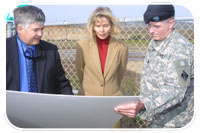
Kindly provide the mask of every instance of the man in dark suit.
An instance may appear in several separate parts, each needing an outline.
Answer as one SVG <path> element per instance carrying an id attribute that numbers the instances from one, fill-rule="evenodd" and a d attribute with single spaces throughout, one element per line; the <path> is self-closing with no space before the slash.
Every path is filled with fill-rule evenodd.
<path id="1" fill-rule="evenodd" d="M 45 20 L 45 16 L 42 10 L 34 6 L 25 6 L 23 7 L 19 7 L 14 10 L 14 20 L 17 33 L 16 35 L 10 38 L 7 38 L 6 43 L 6 89 L 9 90 L 28 92 L 42 93 L 55 94 L 64 94 L 73 95 L 72 88 L 68 79 L 66 79 L 64 70 L 63 70 L 57 47 L 54 45 L 47 42 L 41 40 L 43 33 L 44 26 Z M 29 54 L 28 50 L 31 51 Z"/>

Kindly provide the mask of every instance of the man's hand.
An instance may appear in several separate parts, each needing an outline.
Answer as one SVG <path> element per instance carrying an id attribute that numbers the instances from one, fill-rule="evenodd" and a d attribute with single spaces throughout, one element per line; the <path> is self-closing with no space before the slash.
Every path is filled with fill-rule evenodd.
<path id="1" fill-rule="evenodd" d="M 114 108 L 115 112 L 119 113 L 123 115 L 125 115 L 129 117 L 133 117 L 132 118 L 136 117 L 136 116 L 140 111 L 145 109 L 145 107 L 142 101 L 139 100 L 133 103 L 131 103 L 119 105 L 118 106 Z"/>

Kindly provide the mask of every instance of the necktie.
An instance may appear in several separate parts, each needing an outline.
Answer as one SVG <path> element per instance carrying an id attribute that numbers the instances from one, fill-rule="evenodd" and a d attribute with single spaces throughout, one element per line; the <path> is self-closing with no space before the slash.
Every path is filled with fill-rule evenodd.
<path id="1" fill-rule="evenodd" d="M 29 88 L 29 92 L 33 92 L 37 93 L 38 91 L 37 82 L 36 67 L 35 61 L 32 59 L 28 58 L 27 67 L 28 84 Z M 27 55 L 33 57 L 33 50 L 31 48 L 27 48 L 26 52 L 24 53 Z"/>

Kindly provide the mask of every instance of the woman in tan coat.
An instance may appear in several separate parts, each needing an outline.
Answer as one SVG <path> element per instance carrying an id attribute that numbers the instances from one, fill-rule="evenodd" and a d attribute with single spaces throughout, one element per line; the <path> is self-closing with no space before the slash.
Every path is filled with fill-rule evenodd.
<path id="1" fill-rule="evenodd" d="M 123 94 L 120 90 L 121 81 L 123 77 L 124 73 L 126 69 L 128 56 L 128 48 L 125 43 L 114 38 L 112 35 L 119 33 L 120 28 L 118 19 L 114 17 L 111 11 L 108 7 L 98 7 L 91 15 L 87 26 L 87 30 L 89 34 L 89 39 L 80 41 L 77 46 L 76 57 L 76 67 L 81 87 L 79 91 L 79 95 L 96 96 L 119 96 Z"/>

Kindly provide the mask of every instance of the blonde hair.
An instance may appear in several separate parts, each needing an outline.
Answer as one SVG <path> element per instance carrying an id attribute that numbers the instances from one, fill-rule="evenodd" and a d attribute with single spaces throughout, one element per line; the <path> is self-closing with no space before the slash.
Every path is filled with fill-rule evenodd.
<path id="1" fill-rule="evenodd" d="M 88 22 L 87 27 L 87 31 L 89 35 L 89 39 L 94 42 L 95 36 L 96 35 L 94 31 L 94 25 L 97 20 L 98 19 L 102 17 L 105 17 L 110 21 L 111 27 L 110 35 L 118 34 L 120 31 L 120 29 L 119 20 L 113 15 L 111 10 L 109 9 L 111 8 L 105 7 L 99 7 L 95 9 L 90 16 Z"/>

